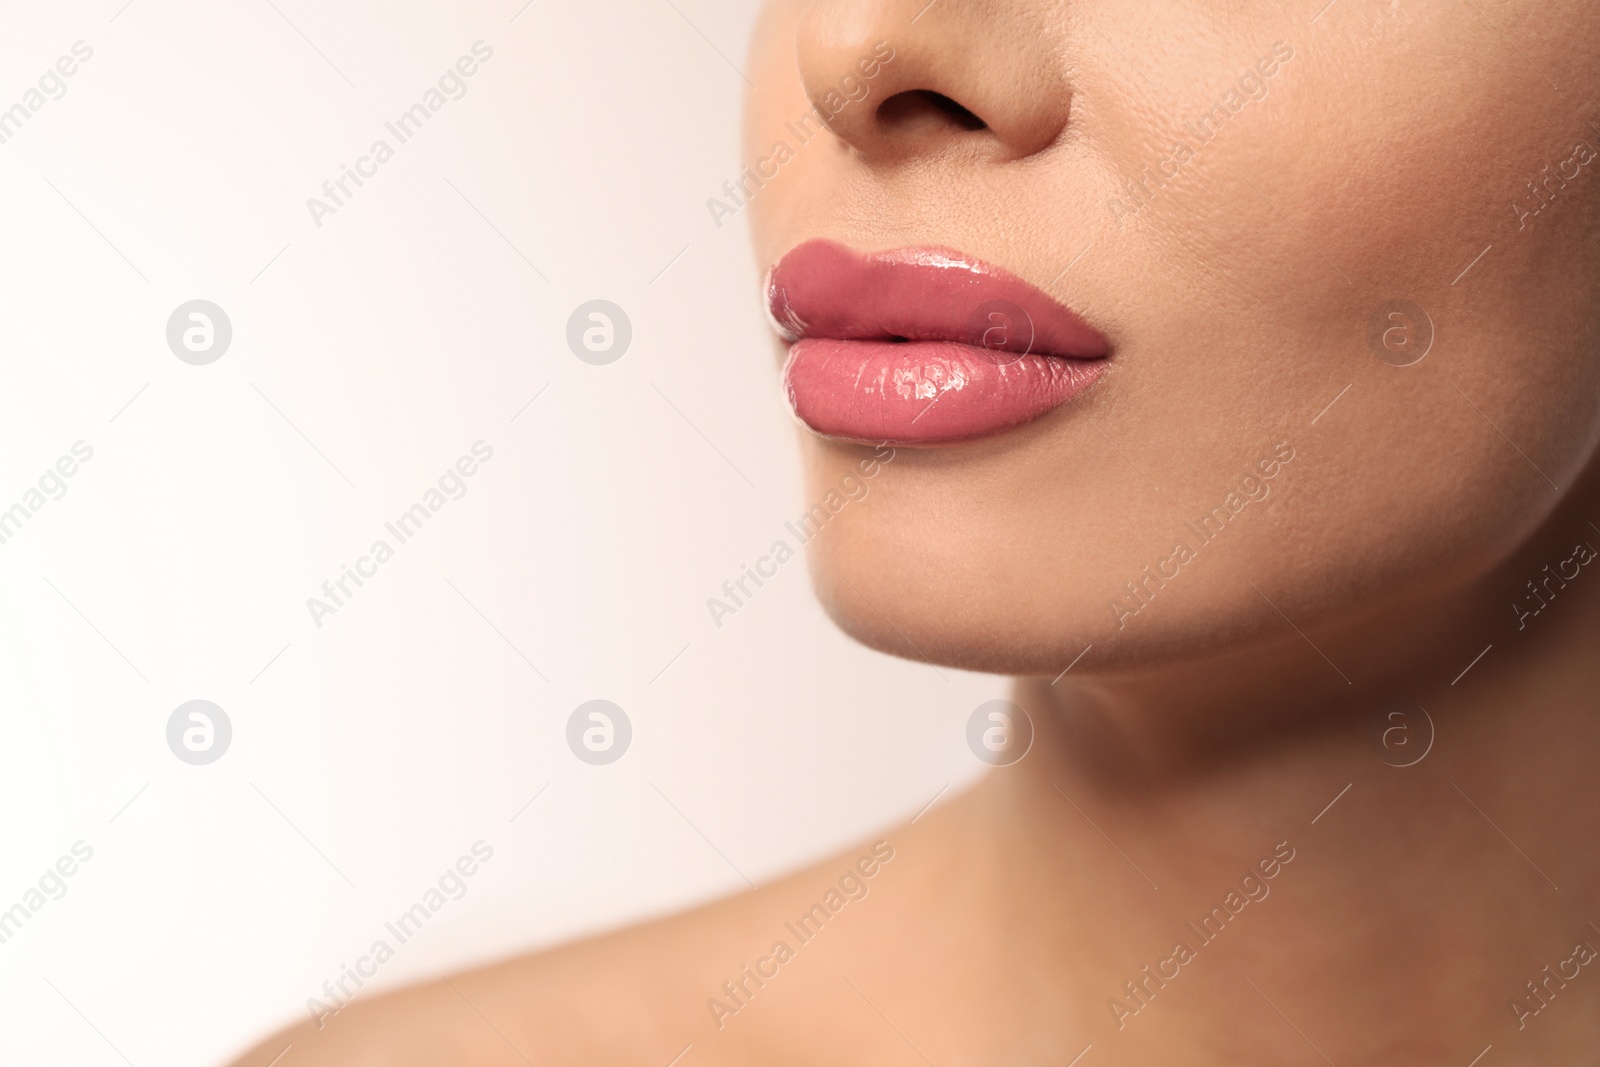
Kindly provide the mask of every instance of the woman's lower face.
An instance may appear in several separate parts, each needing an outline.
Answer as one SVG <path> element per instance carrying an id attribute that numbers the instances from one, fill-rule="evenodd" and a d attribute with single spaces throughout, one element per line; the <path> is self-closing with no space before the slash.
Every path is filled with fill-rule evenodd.
<path id="1" fill-rule="evenodd" d="M 984 670 L 1049 677 L 1068 665 L 1089 678 L 1224 655 L 1289 631 L 1329 632 L 1481 582 L 1550 516 L 1591 462 L 1600 421 L 1600 91 L 1600 10 L 1587 3 L 1398 5 L 1349 0 L 1284 4 L 1111 0 L 775 0 L 763 11 L 752 53 L 743 178 L 731 192 L 748 205 L 802 435 L 810 503 L 838 502 L 810 551 L 818 593 L 845 630 L 884 650 Z M 893 309 L 862 294 L 894 291 Z"/>

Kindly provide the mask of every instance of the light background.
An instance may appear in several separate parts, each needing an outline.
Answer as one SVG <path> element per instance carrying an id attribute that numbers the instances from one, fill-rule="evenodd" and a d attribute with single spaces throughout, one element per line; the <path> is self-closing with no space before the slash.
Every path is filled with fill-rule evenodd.
<path id="1" fill-rule="evenodd" d="M 958 790 L 980 770 L 963 741 L 965 718 L 1003 682 L 884 658 L 853 646 L 823 619 L 795 562 L 717 630 L 704 603 L 805 509 L 742 215 L 717 229 L 705 204 L 739 169 L 740 72 L 754 5 L 727 0 L 469 2 L 100 0 L 7 6 L 0 35 L 0 109 L 12 105 L 79 39 L 95 54 L 0 150 L 0 510 L 12 505 L 80 438 L 95 454 L 0 552 L 0 909 L 15 903 L 80 838 L 95 854 L 0 952 L 0 1064 L 211 1065 L 289 1020 L 479 838 L 495 856 L 368 987 L 369 991 L 678 909 L 768 880 Z M 315 628 L 305 604 L 481 438 L 495 456 L 344 608 Z M 316 227 L 304 203 L 374 140 L 480 38 L 495 55 L 343 208 Z M 568 714 L 593 697 L 617 701 L 633 719 L 633 747 L 611 767 L 583 765 L 564 744 Z M 613 366 L 580 363 L 563 339 L 570 312 L 594 297 L 616 301 L 633 321 L 632 348 Z M 233 346 L 211 366 L 183 364 L 165 346 L 167 316 L 194 297 L 216 301 L 232 318 Z M 194 697 L 219 703 L 234 724 L 230 750 L 206 768 L 181 764 L 164 740 L 171 711 Z"/>

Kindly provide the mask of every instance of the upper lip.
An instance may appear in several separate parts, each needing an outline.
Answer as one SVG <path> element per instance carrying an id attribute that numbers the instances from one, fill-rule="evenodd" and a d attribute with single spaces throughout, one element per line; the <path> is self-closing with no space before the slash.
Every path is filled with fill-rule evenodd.
<path id="1" fill-rule="evenodd" d="M 1066 358 L 1095 359 L 1109 354 L 1109 341 L 1084 319 L 1037 287 L 1003 269 L 946 247 L 910 247 L 863 254 L 831 240 L 814 239 L 797 246 L 777 262 L 768 275 L 767 310 L 775 328 L 789 342 L 810 338 L 873 341 L 951 342 L 978 347 Z"/>

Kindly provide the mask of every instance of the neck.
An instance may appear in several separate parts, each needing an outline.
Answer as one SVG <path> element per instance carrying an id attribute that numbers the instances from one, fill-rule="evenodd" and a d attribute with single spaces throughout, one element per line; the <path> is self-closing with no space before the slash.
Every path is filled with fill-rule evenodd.
<path id="1" fill-rule="evenodd" d="M 1142 1063 L 1207 1048 L 1217 1062 L 1321 1062 L 1309 1044 L 1336 1063 L 1467 1062 L 1492 1043 L 1496 1065 L 1558 1061 L 1565 1052 L 1592 1048 L 1600 1017 L 1600 922 L 1600 857 L 1593 845 L 1600 818 L 1600 655 L 1600 568 L 1575 561 L 1574 544 L 1600 540 L 1576 505 L 1560 509 L 1513 559 L 1468 587 L 1439 592 L 1344 626 L 1300 634 L 1218 662 L 1142 673 L 1138 678 L 1020 682 L 1015 699 L 1030 712 L 1037 736 L 1027 759 L 989 776 L 981 800 L 1002 841 L 994 860 L 1001 899 L 1024 900 L 1074 953 L 1073 1002 L 1085 1005 L 1086 1032 L 1103 1034 L 1111 1062 Z"/>

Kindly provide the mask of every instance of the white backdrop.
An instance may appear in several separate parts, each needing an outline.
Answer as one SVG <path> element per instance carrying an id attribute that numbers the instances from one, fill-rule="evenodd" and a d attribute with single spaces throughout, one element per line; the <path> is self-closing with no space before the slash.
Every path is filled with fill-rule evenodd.
<path id="1" fill-rule="evenodd" d="M 304 1004 L 480 839 L 494 854 L 367 990 L 655 915 L 759 883 L 922 806 L 978 772 L 961 734 L 967 714 L 1002 682 L 888 659 L 854 647 L 820 616 L 800 564 L 789 564 L 718 630 L 705 603 L 803 512 L 791 423 L 779 396 L 742 215 L 717 229 L 705 204 L 740 167 L 736 133 L 750 9 L 732 0 L 341 1 L 72 0 L 7 6 L 0 44 L 0 288 L 0 511 L 0 631 L 0 936 L 0 1063 L 210 1065 L 306 1010 Z M 607 767 L 581 763 L 565 742 L 572 709 L 596 697 L 617 702 L 633 722 L 632 747 Z M 632 321 L 632 343 L 616 363 L 590 366 L 567 348 L 567 318 L 590 299 L 612 300 Z M 168 316 L 195 298 L 220 306 L 233 326 L 228 349 L 206 366 L 181 361 L 167 343 Z M 224 709 L 233 737 L 215 763 L 188 765 L 167 744 L 168 717 L 195 698 Z M 493 452 L 405 545 L 385 531 L 479 441 Z M 387 128 L 479 42 L 492 51 L 403 145 Z M 382 538 L 395 552 L 318 627 L 305 603 Z M 318 220 L 306 204 L 382 139 L 394 152 Z"/>

